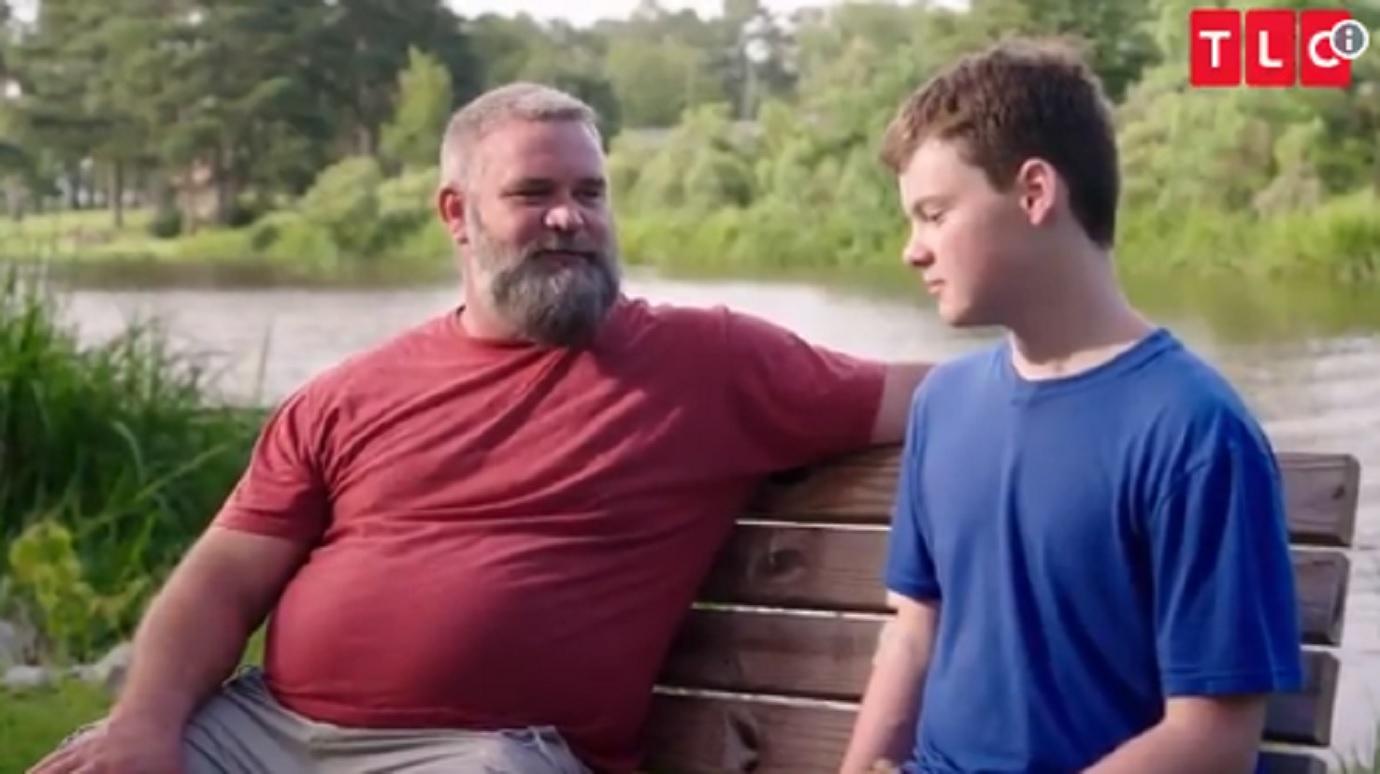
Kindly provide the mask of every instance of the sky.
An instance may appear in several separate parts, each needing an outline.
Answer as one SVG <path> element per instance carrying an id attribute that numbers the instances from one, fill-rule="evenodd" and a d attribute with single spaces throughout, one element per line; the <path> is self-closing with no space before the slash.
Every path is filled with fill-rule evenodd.
<path id="1" fill-rule="evenodd" d="M 531 0 L 448 0 L 448 4 L 462 16 L 472 16 L 491 11 L 510 15 L 525 12 L 539 19 L 562 19 L 578 26 L 585 26 L 601 18 L 626 18 L 638 4 L 638 0 Z M 720 15 L 723 0 L 658 0 L 662 7 L 673 12 L 684 9 L 692 9 L 702 18 Z M 803 7 L 834 5 L 841 0 L 763 0 L 763 5 L 773 12 L 788 13 Z"/>
<path id="2" fill-rule="evenodd" d="M 509 15 L 525 12 L 539 19 L 562 19 L 578 26 L 585 26 L 601 18 L 626 18 L 638 4 L 638 0 L 445 0 L 461 16 L 469 17 L 488 12 L 497 12 Z M 719 15 L 723 0 L 658 0 L 663 7 L 672 11 L 691 8 L 702 18 Z M 774 12 L 787 13 L 803 7 L 833 5 L 847 0 L 762 0 L 765 6 Z M 11 6 L 20 18 L 32 18 L 38 0 L 11 0 Z"/>

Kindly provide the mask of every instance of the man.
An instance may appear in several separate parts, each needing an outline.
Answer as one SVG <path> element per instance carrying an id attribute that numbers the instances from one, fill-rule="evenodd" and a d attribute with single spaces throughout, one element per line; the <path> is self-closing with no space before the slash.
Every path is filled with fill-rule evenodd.
<path id="1" fill-rule="evenodd" d="M 665 651 L 707 568 L 749 493 L 766 474 L 879 442 L 900 442 L 908 402 L 924 366 L 886 366 L 819 349 L 764 321 L 729 311 L 660 307 L 623 297 L 601 145 L 592 110 L 567 94 L 518 83 L 483 95 L 454 116 L 443 144 L 439 214 L 459 253 L 465 279 L 463 305 L 319 376 L 283 402 L 268 420 L 247 471 L 221 512 L 171 577 L 140 625 L 127 684 L 106 722 L 50 756 L 38 772 L 501 772 L 629 771 L 637 763 L 637 737 Z M 243 672 L 223 686 L 251 632 L 272 608 L 264 672 Z"/>
<path id="2" fill-rule="evenodd" d="M 1079 60 L 1052 46 L 1014 41 L 965 58 L 932 79 L 905 102 L 885 134 L 883 158 L 895 172 L 912 231 L 903 258 L 921 274 L 942 318 L 952 326 L 999 326 L 1007 334 L 999 344 L 936 368 L 918 389 L 911 410 L 885 576 L 895 612 L 881 643 L 842 769 L 852 774 L 886 760 L 918 772 L 1245 772 L 1255 765 L 1268 693 L 1295 690 L 1301 685 L 1300 640 L 1279 475 L 1268 440 L 1230 385 L 1168 332 L 1135 312 L 1118 288 L 1111 259 L 1119 181 L 1113 127 L 1099 85 Z"/>

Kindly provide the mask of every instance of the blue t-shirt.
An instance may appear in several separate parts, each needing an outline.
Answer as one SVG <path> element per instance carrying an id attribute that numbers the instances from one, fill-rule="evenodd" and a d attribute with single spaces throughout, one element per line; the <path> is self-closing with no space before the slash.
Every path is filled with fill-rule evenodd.
<path id="1" fill-rule="evenodd" d="M 1159 329 L 1104 365 L 1067 378 L 1029 382 L 1014 371 L 1009 344 L 998 345 L 936 368 L 916 392 L 911 411 L 885 577 L 889 589 L 914 599 L 939 599 L 942 608 L 909 770 L 925 772 L 1069 772 L 1090 765 L 1159 721 L 1167 696 L 1292 691 L 1302 686 L 1300 634 L 1279 472 L 1266 437 L 1229 383 L 1164 329 Z"/>

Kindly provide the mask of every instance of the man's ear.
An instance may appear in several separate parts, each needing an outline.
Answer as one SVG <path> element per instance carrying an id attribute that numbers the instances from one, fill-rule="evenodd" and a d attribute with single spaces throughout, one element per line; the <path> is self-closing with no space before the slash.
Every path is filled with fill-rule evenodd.
<path id="1" fill-rule="evenodd" d="M 1019 197 L 1019 202 L 1031 225 L 1040 226 L 1048 224 L 1053 217 L 1058 199 L 1063 195 L 1063 182 L 1053 165 L 1043 159 L 1033 158 L 1025 161 L 1017 171 L 1013 185 Z"/>
<path id="2" fill-rule="evenodd" d="M 438 191 L 436 201 L 438 213 L 447 231 L 451 236 L 453 241 L 458 244 L 468 243 L 467 225 L 465 221 L 465 200 L 464 195 L 457 187 L 450 184 L 444 184 Z"/>

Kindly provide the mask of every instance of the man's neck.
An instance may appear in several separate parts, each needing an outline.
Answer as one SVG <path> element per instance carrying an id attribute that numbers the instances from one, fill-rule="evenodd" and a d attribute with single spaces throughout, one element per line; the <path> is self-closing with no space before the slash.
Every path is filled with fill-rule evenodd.
<path id="1" fill-rule="evenodd" d="M 471 338 L 485 341 L 514 342 L 522 340 L 519 331 L 500 316 L 477 290 L 466 286 L 463 305 L 459 311 L 459 323 L 464 333 Z"/>
<path id="2" fill-rule="evenodd" d="M 1108 256 L 1094 255 L 1056 263 L 1062 269 L 1048 273 L 1043 287 L 1025 295 L 1026 304 L 1007 326 L 1012 341 L 1013 366 L 1022 377 L 1033 380 L 1060 378 L 1074 375 L 1102 365 L 1133 346 L 1153 330 L 1155 326 L 1132 308 L 1118 285 Z"/>

